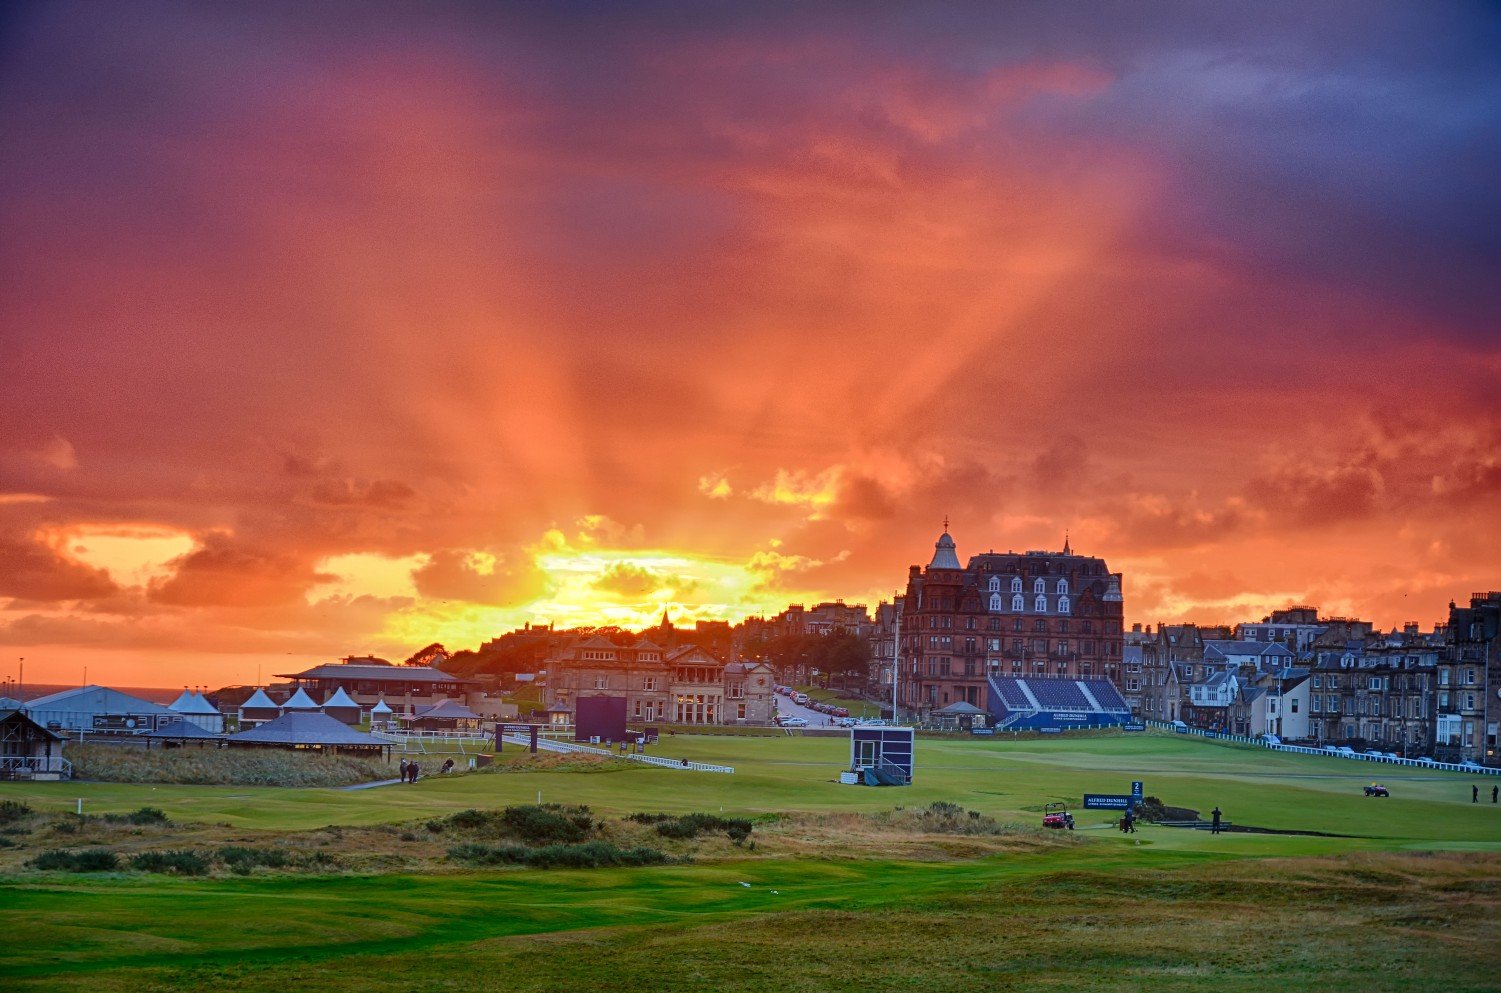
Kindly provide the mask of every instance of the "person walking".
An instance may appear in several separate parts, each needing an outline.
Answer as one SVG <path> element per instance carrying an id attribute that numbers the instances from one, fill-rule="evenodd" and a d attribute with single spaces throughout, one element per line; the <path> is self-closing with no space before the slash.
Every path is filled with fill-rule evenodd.
<path id="1" fill-rule="evenodd" d="M 413 761 L 409 765 L 410 782 L 415 784 L 418 780 L 419 774 L 419 766 L 417 762 Z"/>
<path id="2" fill-rule="evenodd" d="M 1217 806 L 1212 811 L 1212 825 L 1211 834 L 1217 834 L 1221 833 L 1221 824 L 1222 812 Z"/>
<path id="3" fill-rule="evenodd" d="M 1493 786 L 1492 791 L 1492 803 L 1497 805 L 1498 799 L 1498 795 L 1501 795 L 1501 786 Z"/>
<path id="4" fill-rule="evenodd" d="M 400 761 L 400 778 L 403 783 L 407 781 L 408 777 L 408 761 L 403 757 Z"/>
<path id="5" fill-rule="evenodd" d="M 1134 811 L 1128 806 L 1123 819 L 1123 831 L 1127 833 L 1137 833 Z"/>
<path id="6" fill-rule="evenodd" d="M 1472 803 L 1478 803 L 1478 785 L 1472 785 Z"/>

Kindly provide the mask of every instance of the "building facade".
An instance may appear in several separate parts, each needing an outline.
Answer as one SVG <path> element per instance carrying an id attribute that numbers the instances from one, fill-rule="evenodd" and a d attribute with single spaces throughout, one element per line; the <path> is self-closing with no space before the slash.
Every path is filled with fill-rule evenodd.
<path id="1" fill-rule="evenodd" d="M 1122 676 L 1123 612 L 1120 575 L 1111 573 L 1103 560 L 1074 554 L 1066 540 L 1062 552 L 1037 551 L 976 554 L 961 566 L 953 539 L 945 529 L 926 568 L 912 565 L 901 601 L 902 618 L 898 695 L 900 711 L 919 717 L 957 702 L 985 707 L 988 675 L 1108 679 L 1119 688 Z"/>
<path id="2" fill-rule="evenodd" d="M 624 696 L 628 721 L 691 724 L 771 724 L 774 717 L 774 682 L 770 667 L 758 662 L 727 663 L 697 646 L 685 646 L 668 651 L 644 638 L 629 646 L 619 646 L 602 637 L 593 637 L 563 648 L 545 664 L 546 684 L 545 702 L 550 712 L 567 714 L 581 696 Z"/>

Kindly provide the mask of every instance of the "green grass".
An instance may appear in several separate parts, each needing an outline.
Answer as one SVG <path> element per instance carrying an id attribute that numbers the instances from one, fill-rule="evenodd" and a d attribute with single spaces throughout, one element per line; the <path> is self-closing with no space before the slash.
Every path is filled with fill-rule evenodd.
<path id="1" fill-rule="evenodd" d="M 842 695 L 839 691 L 812 686 L 795 686 L 794 689 L 807 694 L 812 701 L 826 703 L 846 708 L 855 716 L 877 716 L 880 706 L 863 699 Z"/>
<path id="2" fill-rule="evenodd" d="M 662 741 L 655 753 L 735 765 L 734 776 L 637 767 L 589 775 L 547 772 L 469 776 L 363 791 L 95 784 L 0 784 L 0 795 L 40 810 L 72 810 L 77 796 L 93 814 L 159 806 L 175 819 L 279 830 L 395 822 L 544 799 L 617 815 L 643 810 L 752 816 L 789 811 L 874 811 L 946 800 L 1007 822 L 1037 823 L 1043 803 L 1091 792 L 1126 792 L 1133 778 L 1169 804 L 1206 810 L 1218 804 L 1233 822 L 1351 836 L 1219 835 L 1147 825 L 1130 838 L 1111 829 L 1109 813 L 1076 810 L 1082 844 L 1033 853 L 915 863 L 882 858 L 744 857 L 696 865 L 580 872 L 513 870 L 432 876 L 288 876 L 194 879 L 133 874 L 24 874 L 0 879 L 0 923 L 10 935 L 46 935 L 46 940 L 9 941 L 0 952 L 0 987 L 11 989 L 503 989 L 934 990 L 1009 989 L 1192 990 L 1492 990 L 1501 964 L 1501 807 L 1469 803 L 1471 776 L 1287 754 L 1178 736 L 1123 735 L 1035 741 L 921 740 L 915 785 L 900 789 L 849 788 L 832 781 L 849 756 L 842 739 L 679 737 Z M 1360 788 L 1376 777 L 1393 789 L 1392 799 L 1365 799 Z"/>

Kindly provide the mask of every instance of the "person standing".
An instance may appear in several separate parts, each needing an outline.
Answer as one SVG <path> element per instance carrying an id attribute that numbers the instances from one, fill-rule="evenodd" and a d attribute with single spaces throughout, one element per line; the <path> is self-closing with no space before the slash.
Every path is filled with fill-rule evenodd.
<path id="1" fill-rule="evenodd" d="M 1478 803 L 1478 785 L 1472 785 L 1472 803 Z"/>
<path id="2" fill-rule="evenodd" d="M 1123 818 L 1124 826 L 1123 830 L 1127 833 L 1136 833 L 1134 810 L 1128 807 Z"/>
<path id="3" fill-rule="evenodd" d="M 417 762 L 413 761 L 409 765 L 410 782 L 415 784 L 418 780 L 419 772 L 419 766 Z"/>
<path id="4" fill-rule="evenodd" d="M 1211 834 L 1217 834 L 1221 833 L 1221 824 L 1222 812 L 1217 806 L 1212 811 L 1212 825 Z"/>
<path id="5" fill-rule="evenodd" d="M 1501 786 L 1497 786 L 1493 785 L 1492 792 L 1492 803 L 1497 805 L 1498 799 L 1498 795 L 1501 795 Z"/>
<path id="6" fill-rule="evenodd" d="M 400 771 L 400 778 L 402 782 L 406 782 L 408 777 L 408 761 L 403 757 L 400 761 L 399 769 Z"/>

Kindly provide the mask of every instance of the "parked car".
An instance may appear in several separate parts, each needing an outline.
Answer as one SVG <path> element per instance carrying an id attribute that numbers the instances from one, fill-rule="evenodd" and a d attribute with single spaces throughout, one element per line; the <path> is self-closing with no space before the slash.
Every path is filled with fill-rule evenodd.
<path id="1" fill-rule="evenodd" d="M 1389 797 L 1389 793 L 1388 788 L 1383 785 L 1373 784 L 1364 787 L 1364 795 L 1368 797 Z"/>
<path id="2" fill-rule="evenodd" d="M 780 727 L 804 727 L 808 726 L 808 721 L 800 717 L 786 717 L 780 719 Z"/>
<path id="3" fill-rule="evenodd" d="M 1484 769 L 1481 765 L 1472 760 L 1465 760 L 1459 763 L 1460 767 L 1466 770 L 1478 771 Z"/>

